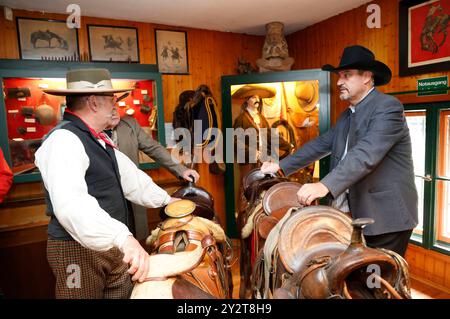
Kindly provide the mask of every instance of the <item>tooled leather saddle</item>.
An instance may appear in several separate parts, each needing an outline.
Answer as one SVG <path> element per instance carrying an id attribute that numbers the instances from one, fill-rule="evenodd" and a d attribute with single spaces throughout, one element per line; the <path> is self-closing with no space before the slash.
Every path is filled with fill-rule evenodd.
<path id="1" fill-rule="evenodd" d="M 358 219 L 352 222 L 345 214 L 332 208 L 324 206 L 314 206 L 300 209 L 289 218 L 282 226 L 278 242 L 278 248 L 279 258 L 285 269 L 284 279 L 281 285 L 274 293 L 274 298 L 334 298 L 351 299 L 356 298 L 373 299 L 393 298 L 398 299 L 411 298 L 408 266 L 405 260 L 399 255 L 389 250 L 370 248 L 366 246 L 362 230 L 365 225 L 373 223 L 373 219 Z"/>

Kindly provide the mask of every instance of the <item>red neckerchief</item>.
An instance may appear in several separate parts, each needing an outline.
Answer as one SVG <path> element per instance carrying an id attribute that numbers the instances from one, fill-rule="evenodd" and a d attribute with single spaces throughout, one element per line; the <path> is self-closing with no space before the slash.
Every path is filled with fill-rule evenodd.
<path id="1" fill-rule="evenodd" d="M 91 133 L 96 139 L 100 139 L 104 141 L 105 143 L 113 148 L 117 148 L 111 140 L 103 131 L 99 133 L 98 133 L 92 128 L 82 119 L 79 116 L 67 109 L 64 112 L 72 115 L 77 117 L 78 118 L 84 123 Z"/>

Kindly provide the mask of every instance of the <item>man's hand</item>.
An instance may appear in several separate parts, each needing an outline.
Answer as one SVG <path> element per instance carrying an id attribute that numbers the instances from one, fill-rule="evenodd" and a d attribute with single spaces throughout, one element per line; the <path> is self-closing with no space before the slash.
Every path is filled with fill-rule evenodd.
<path id="1" fill-rule="evenodd" d="M 297 193 L 298 200 L 301 205 L 311 205 L 311 204 L 315 199 L 324 197 L 324 196 L 328 194 L 329 190 L 328 189 L 325 185 L 320 182 L 316 182 L 318 183 L 312 183 L 304 184 Z"/>
<path id="2" fill-rule="evenodd" d="M 192 177 L 194 177 L 194 181 L 195 183 L 199 180 L 200 176 L 197 171 L 192 169 L 187 169 L 189 170 L 184 171 L 182 175 L 183 179 L 187 180 L 188 181 L 192 182 Z"/>
<path id="3" fill-rule="evenodd" d="M 148 275 L 149 265 L 149 255 L 139 243 L 133 236 L 128 236 L 123 245 L 122 250 L 124 254 L 123 262 L 129 265 L 128 273 L 132 275 L 132 280 L 135 281 L 143 282 Z"/>
<path id="4" fill-rule="evenodd" d="M 278 164 L 274 162 L 264 162 L 261 167 L 260 169 L 263 174 L 275 174 L 280 168 Z"/>

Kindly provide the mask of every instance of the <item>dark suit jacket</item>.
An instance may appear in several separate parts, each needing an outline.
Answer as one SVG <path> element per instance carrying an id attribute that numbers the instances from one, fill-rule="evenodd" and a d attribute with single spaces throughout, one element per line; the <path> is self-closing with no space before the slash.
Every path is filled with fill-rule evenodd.
<path id="1" fill-rule="evenodd" d="M 175 163 L 172 159 L 170 153 L 160 144 L 147 134 L 133 117 L 127 117 L 122 118 L 116 128 L 117 138 L 117 145 L 120 151 L 126 155 L 137 165 L 139 165 L 139 151 L 143 152 L 170 171 L 175 176 L 180 177 L 187 168 L 180 164 Z M 134 218 L 136 234 L 136 238 L 140 240 L 146 238 L 148 235 L 147 212 L 146 208 L 137 205 L 133 203 L 132 206 Z"/>
<path id="2" fill-rule="evenodd" d="M 354 139 L 355 143 L 341 162 L 340 160 L 345 149 L 346 139 L 345 127 L 351 110 L 343 112 L 334 127 L 314 140 L 306 144 L 295 153 L 280 162 L 280 167 L 287 176 L 312 162 L 331 154 L 330 171 L 321 181 L 329 190 L 332 197 L 336 197 L 349 188 L 349 206 L 354 219 L 365 217 L 373 218 L 375 223 L 364 228 L 364 235 L 375 235 L 412 229 L 417 225 L 418 219 L 417 204 L 418 198 L 415 184 L 411 142 L 402 104 L 394 97 L 381 93 L 375 89 L 355 107 L 355 118 L 356 126 Z"/>

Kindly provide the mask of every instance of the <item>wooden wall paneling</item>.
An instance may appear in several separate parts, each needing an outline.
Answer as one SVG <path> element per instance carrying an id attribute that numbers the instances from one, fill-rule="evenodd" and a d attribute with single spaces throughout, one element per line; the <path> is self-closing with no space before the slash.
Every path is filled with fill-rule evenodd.
<path id="1" fill-rule="evenodd" d="M 425 254 L 424 257 L 424 265 L 425 279 L 430 281 L 434 281 L 434 265 L 435 259 L 431 256 L 427 254 Z"/>
<path id="2" fill-rule="evenodd" d="M 435 251 L 423 249 L 422 247 L 410 244 L 406 254 L 406 259 L 409 265 L 411 277 L 416 280 L 425 284 L 436 288 L 447 293 L 450 293 L 450 260 L 447 256 Z"/>
<path id="3" fill-rule="evenodd" d="M 445 287 L 450 287 L 450 263 L 446 263 L 445 267 L 444 284 Z"/>
<path id="4" fill-rule="evenodd" d="M 46 256 L 46 241 L 40 241 L 34 243 L 13 247 L 0 248 L 1 271 L 0 272 L 0 292 L 4 297 L 9 299 L 24 298 L 53 298 L 54 294 L 55 280 L 47 261 Z"/>
<path id="5" fill-rule="evenodd" d="M 445 271 L 446 265 L 445 261 L 444 261 L 437 259 L 434 262 L 434 268 L 432 272 L 433 276 L 434 276 L 433 281 L 434 281 L 439 284 L 444 286 L 445 284 L 445 280 L 444 282 L 445 276 Z"/>

